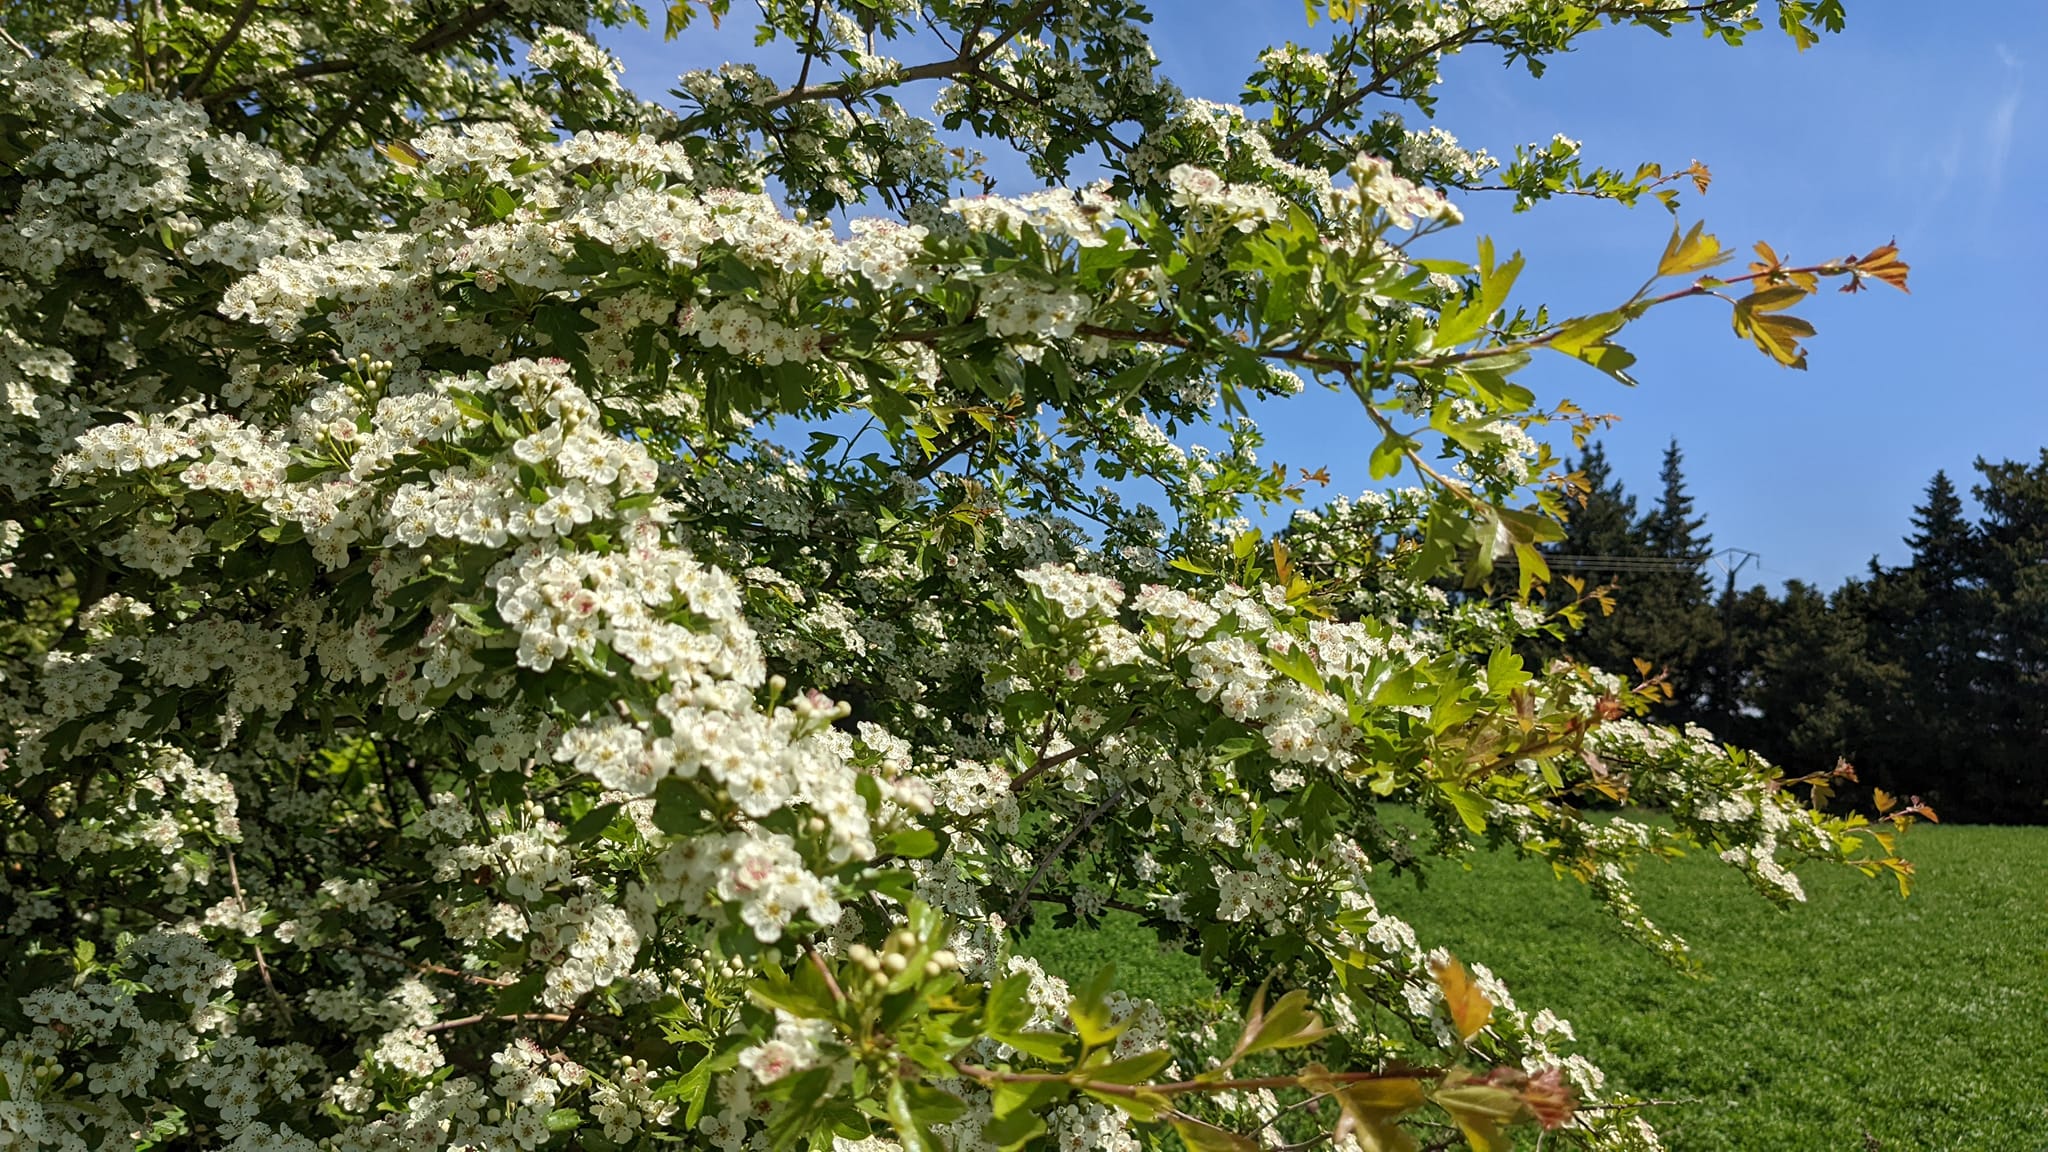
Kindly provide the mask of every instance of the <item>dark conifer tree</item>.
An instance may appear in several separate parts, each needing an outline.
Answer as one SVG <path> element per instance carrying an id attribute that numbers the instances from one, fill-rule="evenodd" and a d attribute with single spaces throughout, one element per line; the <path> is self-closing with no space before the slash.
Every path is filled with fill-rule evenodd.
<path id="1" fill-rule="evenodd" d="M 1633 639 L 1639 656 L 1670 676 L 1674 693 L 1668 718 L 1692 721 L 1709 721 L 1714 717 L 1708 692 L 1714 680 L 1711 664 L 1720 656 L 1722 629 L 1707 564 L 1712 548 L 1704 517 L 1695 514 L 1694 502 L 1686 488 L 1681 450 L 1675 438 L 1666 449 L 1660 473 L 1661 490 L 1658 502 L 1643 518 L 1636 529 L 1648 555 L 1670 562 L 1668 570 L 1639 573 L 1625 587 L 1627 598 L 1621 610 L 1635 618 Z"/>
<path id="2" fill-rule="evenodd" d="M 1981 681 L 1973 685 L 1985 747 L 1964 775 L 1971 804 L 1998 819 L 2034 822 L 2048 821 L 2048 448 L 2033 462 L 1976 463 L 1983 480 L 1972 489 L 1983 511 L 1975 541 L 1977 596 L 1980 607 Z"/>

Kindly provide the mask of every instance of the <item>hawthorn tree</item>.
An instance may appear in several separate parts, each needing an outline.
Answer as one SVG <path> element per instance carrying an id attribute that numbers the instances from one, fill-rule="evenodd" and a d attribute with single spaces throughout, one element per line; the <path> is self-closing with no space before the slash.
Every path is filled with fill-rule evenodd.
<path id="1" fill-rule="evenodd" d="M 1499 163 L 1400 117 L 1430 112 L 1448 53 L 1488 50 L 1537 68 L 1587 34 L 1693 26 L 1735 44 L 1765 23 L 1747 3 L 1396 0 L 1308 5 L 1326 51 L 1280 46 L 1252 62 L 1241 108 L 1189 98 L 1156 70 L 1140 6 L 1116 0 L 763 0 L 758 36 L 792 47 L 787 75 L 740 63 L 684 77 L 673 105 L 633 99 L 589 30 L 644 18 L 623 3 L 52 2 L 0 8 L 0 522 L 5 692 L 1 699 L 0 1145 L 67 1149 L 1004 1148 L 1253 1148 L 1329 1134 L 1368 1150 L 1505 1146 L 1520 1124 L 1593 1148 L 1653 1146 L 1652 1130 L 1568 1044 L 1569 1029 L 1375 908 L 1376 877 L 1481 841 L 1550 859 L 1652 946 L 1682 956 L 1629 894 L 1634 863 L 1691 846 L 1719 854 L 1773 900 L 1798 900 L 1801 857 L 1906 876 L 1885 822 L 1822 816 L 1766 764 L 1698 733 L 1643 724 L 1644 686 L 1571 663 L 1526 668 L 1512 648 L 1580 615 L 1443 595 L 1438 577 L 1488 582 L 1511 553 L 1529 597 L 1562 506 L 1541 429 L 1583 431 L 1575 410 L 1514 382 L 1535 355 L 1563 355 L 1626 379 L 1618 332 L 1652 307 L 1716 297 L 1764 353 L 1795 366 L 1811 328 L 1787 310 L 1822 284 L 1905 283 L 1893 250 L 1795 267 L 1765 248 L 1745 271 L 1700 227 L 1676 230 L 1647 287 L 1606 312 L 1563 320 L 1509 298 L 1520 258 L 1423 259 L 1413 241 L 1457 224 L 1456 195 L 1658 197 L 1705 173 L 1596 168 L 1562 137 Z M 1243 994 L 1243 1019 L 1172 1024 L 1103 977 L 1071 989 L 1013 951 L 1017 926 L 1048 912 L 1085 921 L 1128 908 Z M 1417 484 L 1306 509 L 1271 539 L 1243 517 L 1306 499 L 1296 472 L 1261 462 L 1247 407 L 1317 386 L 1353 395 L 1377 475 Z M 979 148 L 1013 149 L 1048 185 L 1023 197 L 976 196 Z M 1836 0 L 1779 0 L 1768 16 L 1804 45 L 1842 24 Z M 726 0 L 683 0 L 663 15 L 673 36 L 739 18 Z M 1582 802 L 1623 797 L 1670 813 L 1656 824 L 1582 818 Z"/>

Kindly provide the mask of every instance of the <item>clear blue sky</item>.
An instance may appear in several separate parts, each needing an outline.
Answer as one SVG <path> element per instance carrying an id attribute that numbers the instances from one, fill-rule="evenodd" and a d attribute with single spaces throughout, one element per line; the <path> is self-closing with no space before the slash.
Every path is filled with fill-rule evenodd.
<path id="1" fill-rule="evenodd" d="M 1689 485 L 1717 543 L 1761 552 L 1762 565 L 1744 574 L 1773 584 L 1794 577 L 1831 587 L 1869 561 L 1902 562 L 1910 509 L 1937 468 L 1967 487 L 1974 457 L 2032 459 L 2048 441 L 2048 376 L 2029 347 L 2047 327 L 2048 223 L 2030 192 L 2048 173 L 2040 90 L 2048 64 L 2048 3 L 1980 0 L 1953 9 L 1898 0 L 1849 0 L 1849 30 L 1802 54 L 1774 32 L 1733 51 L 1684 30 L 1667 42 L 1648 32 L 1614 31 L 1589 37 L 1538 81 L 1480 51 L 1453 60 L 1436 120 L 1467 144 L 1508 156 L 1514 145 L 1562 133 L 1584 141 L 1589 160 L 1624 168 L 1649 159 L 1680 167 L 1697 157 L 1716 175 L 1707 197 L 1688 195 L 1681 211 L 1739 249 L 1760 238 L 1800 262 L 1852 254 L 1895 238 L 1913 268 L 1911 297 L 1884 290 L 1850 298 L 1830 292 L 1801 311 L 1820 327 L 1804 374 L 1777 368 L 1729 330 L 1725 306 L 1706 301 L 1671 307 L 1629 329 L 1641 387 L 1626 390 L 1587 368 L 1539 361 L 1538 392 L 1623 418 L 1604 438 L 1620 477 L 1642 497 L 1654 494 L 1660 452 L 1674 435 L 1684 448 Z M 1555 201 L 1518 216 L 1485 196 L 1465 200 L 1468 223 L 1452 240 L 1467 245 L 1483 232 L 1531 258 L 1516 298 L 1576 313 L 1618 304 L 1650 271 L 1672 224 L 1662 207 Z M 1328 37 L 1305 28 L 1299 0 L 1155 0 L 1154 42 L 1166 73 L 1194 95 L 1233 101 L 1258 47 L 1290 40 L 1319 49 Z M 1369 441 L 1353 400 L 1314 393 L 1262 413 L 1272 459 L 1330 468 L 1338 491 L 1366 488 Z M 663 44 L 658 30 L 606 36 L 636 90 L 656 97 L 680 71 L 738 57 L 778 66 L 732 32 L 705 35 L 702 21 L 679 41 Z"/>

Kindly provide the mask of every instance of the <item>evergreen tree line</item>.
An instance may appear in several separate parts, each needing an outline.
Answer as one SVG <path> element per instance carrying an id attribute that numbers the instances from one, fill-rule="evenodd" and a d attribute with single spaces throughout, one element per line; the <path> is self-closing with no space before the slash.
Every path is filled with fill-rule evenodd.
<path id="1" fill-rule="evenodd" d="M 1776 594 L 1760 585 L 1738 592 L 1686 488 L 1677 442 L 1665 452 L 1658 498 L 1641 511 L 1596 443 L 1576 465 L 1588 488 L 1554 553 L 1553 601 L 1573 598 L 1565 574 L 1609 590 L 1618 610 L 1607 616 L 1595 609 L 1566 646 L 1572 654 L 1628 675 L 1640 660 L 1669 677 L 1672 694 L 1660 719 L 1701 723 L 1726 741 L 1758 750 L 1795 775 L 1849 761 L 1862 783 L 1901 796 L 1920 795 L 1950 821 L 2048 823 L 2048 449 L 2033 463 L 1976 461 L 1974 520 L 1947 474 L 1936 472 L 1913 515 L 1909 562 L 1892 568 L 1876 562 L 1831 592 L 1795 579 Z"/>

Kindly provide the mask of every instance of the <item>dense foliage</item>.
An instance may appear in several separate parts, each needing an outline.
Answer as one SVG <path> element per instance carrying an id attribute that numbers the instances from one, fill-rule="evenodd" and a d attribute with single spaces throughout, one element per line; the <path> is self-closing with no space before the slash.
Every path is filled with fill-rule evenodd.
<path id="1" fill-rule="evenodd" d="M 1830 592 L 1795 579 L 1777 593 L 1762 587 L 1712 589 L 1703 516 L 1682 539 L 1659 534 L 1656 519 L 1685 499 L 1676 445 L 1666 459 L 1663 496 L 1655 513 L 1641 515 L 1595 443 L 1577 463 L 1585 501 L 1554 550 L 1580 559 L 1576 571 L 1602 591 L 1614 610 L 1550 646 L 1597 665 L 1626 667 L 1638 658 L 1664 676 L 1671 692 L 1652 712 L 1674 722 L 1697 722 L 1796 771 L 1823 772 L 1846 760 L 1863 787 L 1842 789 L 1844 799 L 1861 802 L 1881 790 L 1892 796 L 1921 796 L 1951 820 L 2048 823 L 2048 774 L 2039 762 L 2048 734 L 2048 593 L 2042 586 L 2043 557 L 2048 557 L 2048 461 L 1978 461 L 1974 519 L 1947 474 L 1936 473 L 1913 517 L 1906 564 L 1878 564 Z"/>
<path id="2" fill-rule="evenodd" d="M 740 63 L 683 77 L 675 110 L 631 99 L 587 30 L 640 12 L 567 1 L 110 5 L 8 4 L 0 53 L 0 520 L 5 522 L 0 1142 L 66 1149 L 881 1147 L 1247 1148 L 1323 1128 L 1364 1149 L 1503 1145 L 1518 1124 L 1602 1148 L 1655 1141 L 1557 1026 L 1376 907 L 1372 885 L 1426 849 L 1375 815 L 1389 801 L 1429 812 L 1443 845 L 1484 838 L 1578 876 L 1639 940 L 1681 955 L 1630 894 L 1635 860 L 1703 846 L 1775 901 L 1798 900 L 1800 856 L 1905 876 L 1886 822 L 1822 815 L 1761 760 L 1636 718 L 1652 690 L 1570 662 L 1527 667 L 1512 646 L 1581 615 L 1446 597 L 1426 581 L 1450 570 L 1484 583 L 1510 553 L 1529 592 L 1561 504 L 1534 429 L 1583 430 L 1512 378 L 1539 352 L 1626 376 L 1618 332 L 1652 307 L 1713 296 L 1764 354 L 1796 366 L 1812 328 L 1787 311 L 1823 284 L 1905 283 L 1893 250 L 1794 267 L 1763 246 L 1743 272 L 1702 228 L 1676 229 L 1648 284 L 1612 311 L 1566 320 L 1508 302 L 1519 258 L 1422 259 L 1412 242 L 1457 223 L 1456 189 L 1676 200 L 1672 173 L 1595 169 L 1559 140 L 1499 165 L 1395 114 L 1429 110 L 1445 53 L 1483 47 L 1536 66 L 1593 31 L 1693 24 L 1732 44 L 1762 26 L 1751 5 L 1411 0 L 1310 6 L 1331 47 L 1262 53 L 1238 109 L 1187 98 L 1155 69 L 1136 4 L 1051 0 L 764 2 L 759 36 L 795 46 L 791 76 Z M 1185 942 L 1247 1007 L 1242 1024 L 1175 1030 L 1103 975 L 1071 989 L 1010 950 L 1018 925 L 1048 904 L 1083 923 L 1114 906 Z M 1293 471 L 1260 463 L 1246 404 L 1312 386 L 1353 394 L 1381 476 L 1409 470 L 1423 485 L 1304 511 L 1279 542 L 1246 529 L 1243 513 L 1302 499 Z M 1090 157 L 1103 181 L 1012 198 L 968 197 L 980 159 L 959 138 L 1015 149 L 1050 182 Z M 1842 21 L 1839 3 L 1780 1 L 1777 22 L 1804 44 Z M 1669 810 L 1659 825 L 1584 821 L 1582 805 L 1621 795 Z M 945 139 L 893 94 L 933 80 Z M 734 12 L 685 0 L 665 14 L 677 35 Z"/>

